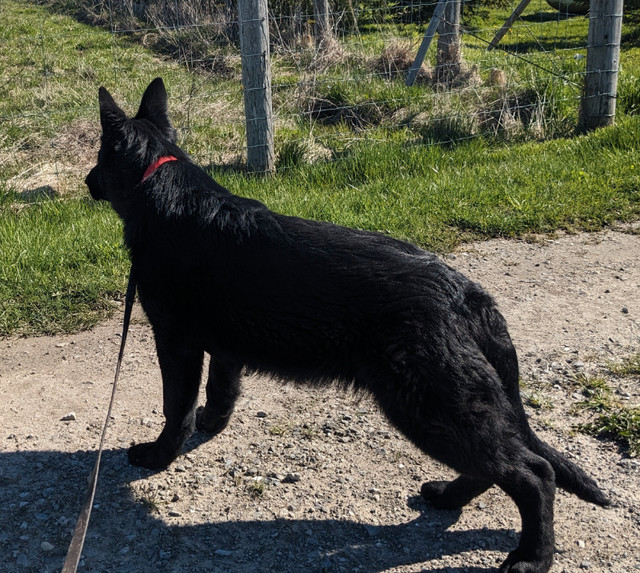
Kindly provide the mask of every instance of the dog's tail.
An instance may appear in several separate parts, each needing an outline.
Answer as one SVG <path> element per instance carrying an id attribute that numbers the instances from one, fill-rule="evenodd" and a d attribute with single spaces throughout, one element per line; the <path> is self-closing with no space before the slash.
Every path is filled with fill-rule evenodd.
<path id="1" fill-rule="evenodd" d="M 599 488 L 595 481 L 580 468 L 555 449 L 538 438 L 529 425 L 522 402 L 519 389 L 519 371 L 517 355 L 515 349 L 508 333 L 505 320 L 496 308 L 491 298 L 474 284 L 467 292 L 467 301 L 479 311 L 480 321 L 479 329 L 474 337 L 481 350 L 502 381 L 503 388 L 511 403 L 531 450 L 548 461 L 555 471 L 556 485 L 586 501 L 602 506 L 610 505 L 610 501 Z"/>
<path id="2" fill-rule="evenodd" d="M 556 478 L 556 485 L 567 491 L 576 495 L 586 501 L 602 506 L 609 506 L 611 502 L 605 495 L 593 479 L 586 474 L 581 468 L 569 460 L 558 451 L 541 440 L 535 434 L 529 427 L 529 439 L 531 449 L 550 463 L 554 470 Z"/>

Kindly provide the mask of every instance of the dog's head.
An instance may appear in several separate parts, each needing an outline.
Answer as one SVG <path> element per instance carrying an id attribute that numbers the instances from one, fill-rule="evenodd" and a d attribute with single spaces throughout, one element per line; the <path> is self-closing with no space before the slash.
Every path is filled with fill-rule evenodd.
<path id="1" fill-rule="evenodd" d="M 96 166 L 90 171 L 85 181 L 93 198 L 111 201 L 114 208 L 120 215 L 124 215 L 127 198 L 134 188 L 141 182 L 146 169 L 161 156 L 176 153 L 176 133 L 169 120 L 167 110 L 167 94 L 161 78 L 155 78 L 146 89 L 142 98 L 139 110 L 135 117 L 129 119 L 104 87 L 99 88 L 99 101 L 102 130 L 101 145 Z"/>

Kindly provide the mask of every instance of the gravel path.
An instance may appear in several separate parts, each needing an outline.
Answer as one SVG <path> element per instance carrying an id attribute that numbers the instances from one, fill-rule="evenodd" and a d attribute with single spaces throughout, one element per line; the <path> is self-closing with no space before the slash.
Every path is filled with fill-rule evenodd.
<path id="1" fill-rule="evenodd" d="M 460 511 L 435 511 L 417 496 L 421 482 L 453 475 L 448 469 L 425 457 L 388 425 L 368 398 L 278 384 L 258 377 L 246 378 L 236 415 L 224 433 L 207 443 L 197 434 L 188 443 L 187 451 L 166 471 L 152 472 L 128 465 L 125 452 L 131 442 L 155 438 L 163 424 L 160 381 L 150 329 L 139 313 L 131 331 L 92 517 L 80 569 L 84 572 L 208 571 L 213 572 L 472 572 L 493 571 L 517 542 L 520 520 L 513 502 L 495 487 Z M 640 237 L 630 232 L 609 231 L 595 234 L 568 235 L 531 242 L 497 240 L 466 246 L 447 261 L 484 285 L 498 300 L 520 355 L 525 397 L 534 395 L 541 408 L 527 408 L 534 430 L 592 474 L 616 503 L 611 509 L 597 508 L 559 490 L 556 500 L 557 555 L 552 572 L 640 572 L 640 462 L 625 456 L 616 445 L 574 432 L 573 425 L 586 419 L 573 408 L 579 399 L 574 380 L 577 373 L 602 373 L 606 364 L 640 352 Z M 1 572 L 59 572 L 85 491 L 106 410 L 119 342 L 120 321 L 114 320 L 74 336 L 0 340 L 0 536 Z M 640 379 L 609 377 L 621 400 L 640 403 Z"/>

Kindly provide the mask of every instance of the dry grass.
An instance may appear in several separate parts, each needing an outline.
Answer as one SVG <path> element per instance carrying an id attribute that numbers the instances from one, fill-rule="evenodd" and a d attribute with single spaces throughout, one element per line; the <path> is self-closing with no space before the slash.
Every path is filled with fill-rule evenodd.
<path id="1" fill-rule="evenodd" d="M 32 144 L 30 150 L 21 150 L 16 146 L 11 150 L 4 149 L 1 158 L 5 168 L 10 169 L 29 165 L 7 180 L 7 187 L 26 198 L 42 195 L 65 195 L 83 188 L 82 182 L 95 163 L 99 138 L 98 125 L 87 120 L 78 120 L 64 126 L 53 138 L 40 140 L 36 146 Z"/>
<path id="2" fill-rule="evenodd" d="M 349 60 L 351 56 L 346 52 L 338 40 L 333 36 L 329 36 L 323 41 L 321 46 L 316 50 L 313 59 L 310 64 L 309 70 L 316 73 L 323 72 L 342 64 Z"/>
<path id="3" fill-rule="evenodd" d="M 413 63 L 415 56 L 415 50 L 413 45 L 410 41 L 393 40 L 383 48 L 381 55 L 370 62 L 371 69 L 381 77 L 391 80 L 398 78 L 398 76 L 405 76 Z M 416 83 L 428 84 L 433 82 L 433 72 L 423 63 L 417 74 Z"/>

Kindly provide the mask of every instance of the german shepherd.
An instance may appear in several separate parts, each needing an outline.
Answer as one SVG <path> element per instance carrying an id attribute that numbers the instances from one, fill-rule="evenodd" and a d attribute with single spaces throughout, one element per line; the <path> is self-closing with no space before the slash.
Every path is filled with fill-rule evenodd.
<path id="1" fill-rule="evenodd" d="M 333 383 L 371 394 L 392 424 L 424 452 L 460 473 L 452 482 L 425 482 L 420 492 L 436 508 L 459 508 L 495 484 L 504 490 L 517 504 L 523 522 L 520 542 L 501 565 L 501 572 L 544 573 L 551 567 L 554 549 L 553 508 L 556 485 L 602 507 L 610 503 L 598 486 L 582 470 L 535 436 L 527 421 L 519 393 L 518 360 L 504 320 L 491 297 L 482 288 L 426 251 L 385 235 L 277 214 L 258 201 L 236 196 L 217 183 L 176 145 L 176 133 L 168 117 L 166 88 L 159 77 L 146 88 L 137 116 L 128 118 L 104 87 L 99 90 L 102 141 L 97 163 L 85 180 L 94 199 L 108 200 L 124 222 L 124 235 L 131 257 L 140 300 L 153 328 L 163 383 L 165 426 L 156 441 L 132 446 L 127 454 L 131 463 L 148 468 L 165 468 L 177 457 L 194 427 L 217 435 L 227 425 L 240 391 L 240 376 L 244 370 L 317 386 Z M 196 409 L 204 352 L 211 355 L 204 407 Z"/>

